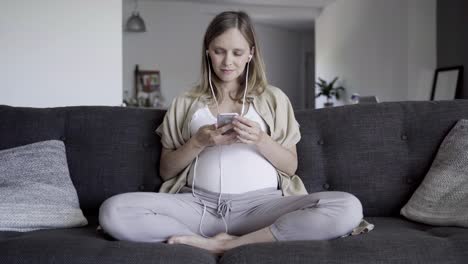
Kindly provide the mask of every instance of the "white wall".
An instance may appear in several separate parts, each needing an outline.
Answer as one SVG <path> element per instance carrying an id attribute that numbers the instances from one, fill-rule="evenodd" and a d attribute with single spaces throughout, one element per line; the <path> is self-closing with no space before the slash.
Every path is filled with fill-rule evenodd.
<path id="1" fill-rule="evenodd" d="M 339 0 L 326 7 L 316 23 L 316 76 L 329 80 L 336 76 L 342 81 L 337 84 L 343 85 L 347 90 L 346 98 L 349 99 L 350 94 L 357 92 L 362 95 L 377 95 L 381 101 L 418 100 L 427 100 L 430 93 L 431 73 L 434 69 L 436 64 L 436 29 L 435 25 L 436 17 L 436 0 Z M 316 100 L 317 107 L 321 107 L 326 99 L 322 97 Z"/>
<path id="2" fill-rule="evenodd" d="M 161 71 L 161 89 L 167 105 L 171 102 L 174 97 L 192 87 L 198 82 L 200 73 L 202 39 L 206 29 L 214 14 L 206 11 L 214 9 L 210 5 L 186 2 L 165 2 L 139 1 L 138 10 L 145 21 L 148 29 L 146 33 L 135 33 L 123 32 L 124 91 L 128 91 L 129 96 L 133 96 L 134 84 L 133 73 L 136 63 L 143 69 L 155 69 Z M 301 96 L 303 91 L 300 75 L 301 52 L 299 48 L 302 40 L 302 33 L 268 25 L 256 23 L 255 28 L 265 62 L 268 80 L 273 85 L 280 87 L 290 98 L 295 107 L 301 107 L 303 104 Z M 134 8 L 133 1 L 124 0 L 123 9 L 123 23 L 130 15 Z"/>
<path id="3" fill-rule="evenodd" d="M 275 27 L 256 24 L 255 27 L 258 39 L 260 43 L 264 60 L 266 67 L 268 81 L 270 84 L 280 88 L 287 94 L 294 108 L 298 108 L 303 105 L 301 100 L 302 90 L 302 86 L 300 86 L 301 60 L 301 35 L 296 32 L 286 30 Z"/>
<path id="4" fill-rule="evenodd" d="M 44 0 L 40 1 L 30 0 L 0 1 L 0 81 L 0 104 L 19 106 L 46 107 L 77 105 L 119 105 L 122 100 L 121 92 L 122 88 L 122 30 L 121 26 L 122 6 L 121 0 L 103 0 L 99 1 L 89 0 Z"/>
<path id="5" fill-rule="evenodd" d="M 123 32 L 123 70 L 124 90 L 129 91 L 129 96 L 133 95 L 134 87 L 133 71 L 137 63 L 141 69 L 152 70 L 159 70 L 161 74 L 161 90 L 167 106 L 174 97 L 193 86 L 198 81 L 200 72 L 200 59 L 202 39 L 206 27 L 211 20 L 211 16 L 202 14 L 197 4 L 177 2 L 158 2 L 140 1 L 138 9 L 146 24 L 147 32 L 139 33 Z M 125 0 L 123 6 L 123 18 L 124 22 L 128 19 L 134 7 L 133 1 Z"/>
<path id="6" fill-rule="evenodd" d="M 437 66 L 437 0 L 412 0 L 408 2 L 408 72 L 408 100 L 429 100 L 431 94 L 434 71 Z"/>

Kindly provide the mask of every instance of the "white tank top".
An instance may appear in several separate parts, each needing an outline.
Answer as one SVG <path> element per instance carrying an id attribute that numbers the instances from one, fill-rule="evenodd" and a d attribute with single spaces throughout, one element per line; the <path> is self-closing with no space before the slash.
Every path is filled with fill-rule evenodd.
<path id="1" fill-rule="evenodd" d="M 218 193 L 222 193 L 237 194 L 264 188 L 277 188 L 277 172 L 274 166 L 257 150 L 255 146 L 242 143 L 234 143 L 230 145 L 215 146 L 207 147 L 199 154 L 195 182 L 194 187 Z M 201 126 L 216 123 L 216 119 L 207 106 L 195 112 L 190 123 L 191 137 L 195 134 Z M 267 132 L 268 127 L 264 121 L 251 104 L 245 117 L 258 123 L 263 131 Z M 194 173 L 194 166 L 192 166 L 188 176 L 188 185 L 191 187 Z"/>

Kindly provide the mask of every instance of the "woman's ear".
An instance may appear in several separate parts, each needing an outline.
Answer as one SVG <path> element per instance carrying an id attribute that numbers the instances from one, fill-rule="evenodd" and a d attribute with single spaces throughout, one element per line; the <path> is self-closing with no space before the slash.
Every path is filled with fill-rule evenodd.
<path id="1" fill-rule="evenodd" d="M 205 52 L 206 59 L 209 64 L 210 62 L 209 49 L 208 51 L 208 48 Z"/>
<path id="2" fill-rule="evenodd" d="M 254 46 L 253 46 L 250 51 L 250 54 L 248 58 L 249 58 L 248 61 L 249 63 L 252 59 L 254 54 L 255 48 L 254 50 Z"/>

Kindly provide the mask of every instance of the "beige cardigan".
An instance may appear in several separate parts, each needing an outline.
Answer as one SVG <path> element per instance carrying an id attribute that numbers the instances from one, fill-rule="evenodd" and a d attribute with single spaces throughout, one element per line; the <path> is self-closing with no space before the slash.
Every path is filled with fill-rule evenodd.
<path id="1" fill-rule="evenodd" d="M 295 118 L 293 109 L 287 96 L 279 88 L 272 86 L 268 86 L 262 94 L 249 96 L 256 110 L 266 123 L 269 128 L 271 138 L 283 146 L 288 148 L 298 143 L 301 137 L 298 123 Z M 190 139 L 190 130 L 189 125 L 192 117 L 195 112 L 206 105 L 208 101 L 208 96 L 202 96 L 198 98 L 189 97 L 186 93 L 174 99 L 167 111 L 163 121 L 155 131 L 161 138 L 162 147 L 169 149 L 174 150 L 185 144 Z M 297 175 L 289 176 L 285 173 L 277 169 L 279 187 L 282 191 L 284 196 L 291 195 L 301 195 L 308 193 L 302 181 Z M 164 181 L 159 191 L 166 193 L 176 193 L 186 184 L 188 172 L 195 162 L 192 162 L 177 175 L 170 178 L 163 178 Z"/>

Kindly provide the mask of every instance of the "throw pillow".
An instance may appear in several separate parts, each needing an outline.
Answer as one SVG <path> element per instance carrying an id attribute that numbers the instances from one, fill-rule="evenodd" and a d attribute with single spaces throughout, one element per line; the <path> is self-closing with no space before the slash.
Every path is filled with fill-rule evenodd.
<path id="1" fill-rule="evenodd" d="M 443 141 L 432 164 L 430 169 L 420 185 L 407 203 L 401 210 L 401 214 L 409 219 L 419 222 L 432 225 L 468 227 L 468 185 L 468 120 L 462 119 L 453 127 Z"/>
<path id="2" fill-rule="evenodd" d="M 87 221 L 80 208 L 77 193 L 70 178 L 66 157 L 65 145 L 62 141 L 54 140 L 49 140 L 0 151 L 0 231 L 17 231 L 22 232 L 42 229 L 75 227 L 87 225 Z"/>

